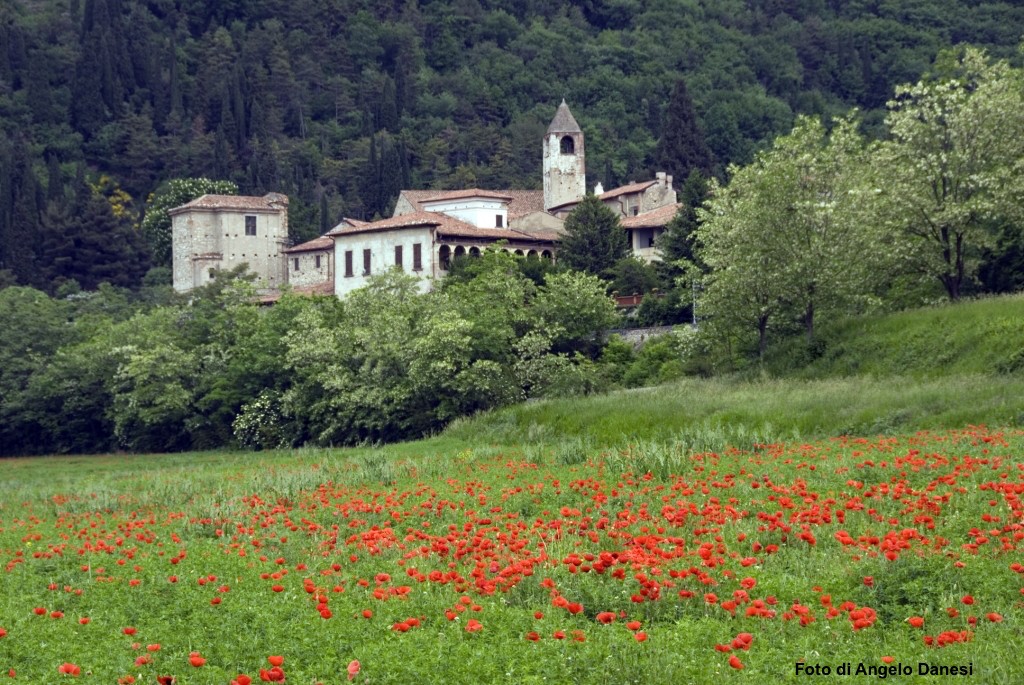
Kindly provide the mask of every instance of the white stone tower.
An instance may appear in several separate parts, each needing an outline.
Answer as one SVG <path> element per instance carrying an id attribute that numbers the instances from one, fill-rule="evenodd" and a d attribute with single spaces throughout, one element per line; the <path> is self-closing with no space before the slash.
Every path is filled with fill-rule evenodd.
<path id="1" fill-rule="evenodd" d="M 563 99 L 546 133 L 543 143 L 543 186 L 545 210 L 582 199 L 586 192 L 585 157 L 584 138 L 583 133 Z"/>

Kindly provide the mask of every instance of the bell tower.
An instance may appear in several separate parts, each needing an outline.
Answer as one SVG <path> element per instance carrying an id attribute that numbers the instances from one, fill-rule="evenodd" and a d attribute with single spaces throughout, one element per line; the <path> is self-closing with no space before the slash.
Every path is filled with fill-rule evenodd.
<path id="1" fill-rule="evenodd" d="M 548 128 L 543 141 L 543 186 L 545 210 L 567 203 L 581 200 L 586 193 L 585 158 L 584 137 L 581 129 L 563 99 L 555 115 Z"/>

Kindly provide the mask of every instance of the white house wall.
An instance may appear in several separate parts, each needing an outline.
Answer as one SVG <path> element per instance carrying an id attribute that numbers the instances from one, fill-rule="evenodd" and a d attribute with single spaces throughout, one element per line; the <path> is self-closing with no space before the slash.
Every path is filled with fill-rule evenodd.
<path id="1" fill-rule="evenodd" d="M 421 203 L 426 211 L 433 212 L 440 212 L 475 226 L 483 228 L 508 227 L 508 221 L 507 209 L 504 202 L 497 200 L 472 199 L 468 200 Z M 501 222 L 500 227 L 496 220 L 497 215 L 501 215 Z"/>
<path id="2" fill-rule="evenodd" d="M 367 284 L 369 277 L 363 275 L 363 250 L 371 249 L 370 276 L 381 274 L 395 267 L 395 246 L 403 246 L 403 271 L 420 277 L 419 288 L 421 292 L 429 291 L 434 257 L 430 229 L 418 227 L 335 236 L 334 260 L 335 294 L 340 298 Z M 422 268 L 413 272 L 413 246 L 418 242 L 421 246 Z M 346 267 L 345 251 L 352 251 L 353 276 L 345 276 Z"/>

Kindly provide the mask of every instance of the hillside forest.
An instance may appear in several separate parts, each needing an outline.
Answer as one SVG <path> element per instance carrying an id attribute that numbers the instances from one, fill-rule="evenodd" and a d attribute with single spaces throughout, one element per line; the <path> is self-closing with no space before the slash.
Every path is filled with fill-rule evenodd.
<path id="1" fill-rule="evenodd" d="M 930 69 L 940 51 L 965 42 L 985 49 L 991 57 L 1020 60 L 1016 49 L 1024 22 L 1024 8 L 1009 2 L 766 0 L 590 0 L 578 3 L 525 0 L 460 0 L 373 2 L 362 0 L 148 0 L 10 0 L 0 5 L 0 282 L 32 285 L 51 292 L 68 278 L 89 290 L 104 281 L 136 289 L 152 266 L 152 279 L 166 278 L 167 256 L 142 240 L 138 228 L 152 194 L 171 178 L 206 177 L 235 183 L 242 194 L 287 193 L 294 241 L 318 236 L 344 216 L 365 219 L 388 215 L 400 188 L 540 187 L 540 137 L 560 99 L 566 97 L 587 135 L 588 183 L 612 187 L 664 169 L 682 181 L 694 167 L 722 178 L 729 164 L 747 164 L 801 114 L 829 119 L 857 107 L 866 136 L 882 137 L 885 106 L 897 84 L 914 82 Z M 667 142 L 664 133 L 683 130 L 694 140 Z M 681 81 L 683 106 L 668 106 Z"/>
<path id="2" fill-rule="evenodd" d="M 61 2 L 15 0 L 0 11 L 0 454 L 250 448 L 389 442 L 433 434 L 461 417 L 531 399 L 588 394 L 696 375 L 764 373 L 769 348 L 782 350 L 790 369 L 828 357 L 826 329 L 848 319 L 1024 287 L 1024 72 L 1019 45 L 1024 9 L 995 2 L 633 2 L 398 2 L 388 5 L 340 0 L 221 2 L 96 0 Z M 342 218 L 388 216 L 400 188 L 539 187 L 541 134 L 564 96 L 587 135 L 588 183 L 607 187 L 664 170 L 678 178 L 681 207 L 659 242 L 664 260 L 651 266 L 631 257 L 618 218 L 591 194 L 567 217 L 557 265 L 495 250 L 459 263 L 431 292 L 420 293 L 412 276 L 384 273 L 345 300 L 284 295 L 274 307 L 258 307 L 251 275 L 230 271 L 185 298 L 171 293 L 166 232 L 155 228 L 168 209 L 200 192 L 287 193 L 293 240 L 314 237 Z M 608 293 L 645 293 L 628 324 L 694 323 L 637 350 L 606 332 L 624 323 Z"/>

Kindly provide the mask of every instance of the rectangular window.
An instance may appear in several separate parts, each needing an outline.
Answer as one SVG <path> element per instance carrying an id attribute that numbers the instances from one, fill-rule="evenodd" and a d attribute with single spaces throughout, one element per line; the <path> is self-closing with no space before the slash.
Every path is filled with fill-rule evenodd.
<path id="1" fill-rule="evenodd" d="M 256 236 L 256 216 L 245 216 L 245 235 L 250 236 Z"/>
<path id="2" fill-rule="evenodd" d="M 353 251 L 349 250 L 345 252 L 345 277 L 351 277 L 354 275 L 353 270 Z"/>
<path id="3" fill-rule="evenodd" d="M 320 270 L 321 266 L 321 255 L 316 255 L 315 258 L 315 268 Z"/>
<path id="4" fill-rule="evenodd" d="M 294 258 L 293 261 L 293 271 L 298 272 L 299 270 L 299 258 Z"/>
<path id="5" fill-rule="evenodd" d="M 400 268 L 404 267 L 403 266 L 403 246 L 399 245 L 395 245 L 395 265 Z"/>
<path id="6" fill-rule="evenodd" d="M 371 274 L 371 249 L 363 249 L 363 276 L 367 276 Z"/>
<path id="7" fill-rule="evenodd" d="M 498 228 L 503 228 L 503 217 L 500 213 L 496 215 L 495 223 L 495 227 Z"/>
<path id="8" fill-rule="evenodd" d="M 420 243 L 415 243 L 413 246 L 413 271 L 420 271 L 423 269 L 422 264 L 422 248 Z"/>
<path id="9" fill-rule="evenodd" d="M 639 212 L 639 206 L 637 205 L 638 206 L 633 206 L 631 211 L 633 216 L 637 216 Z"/>

